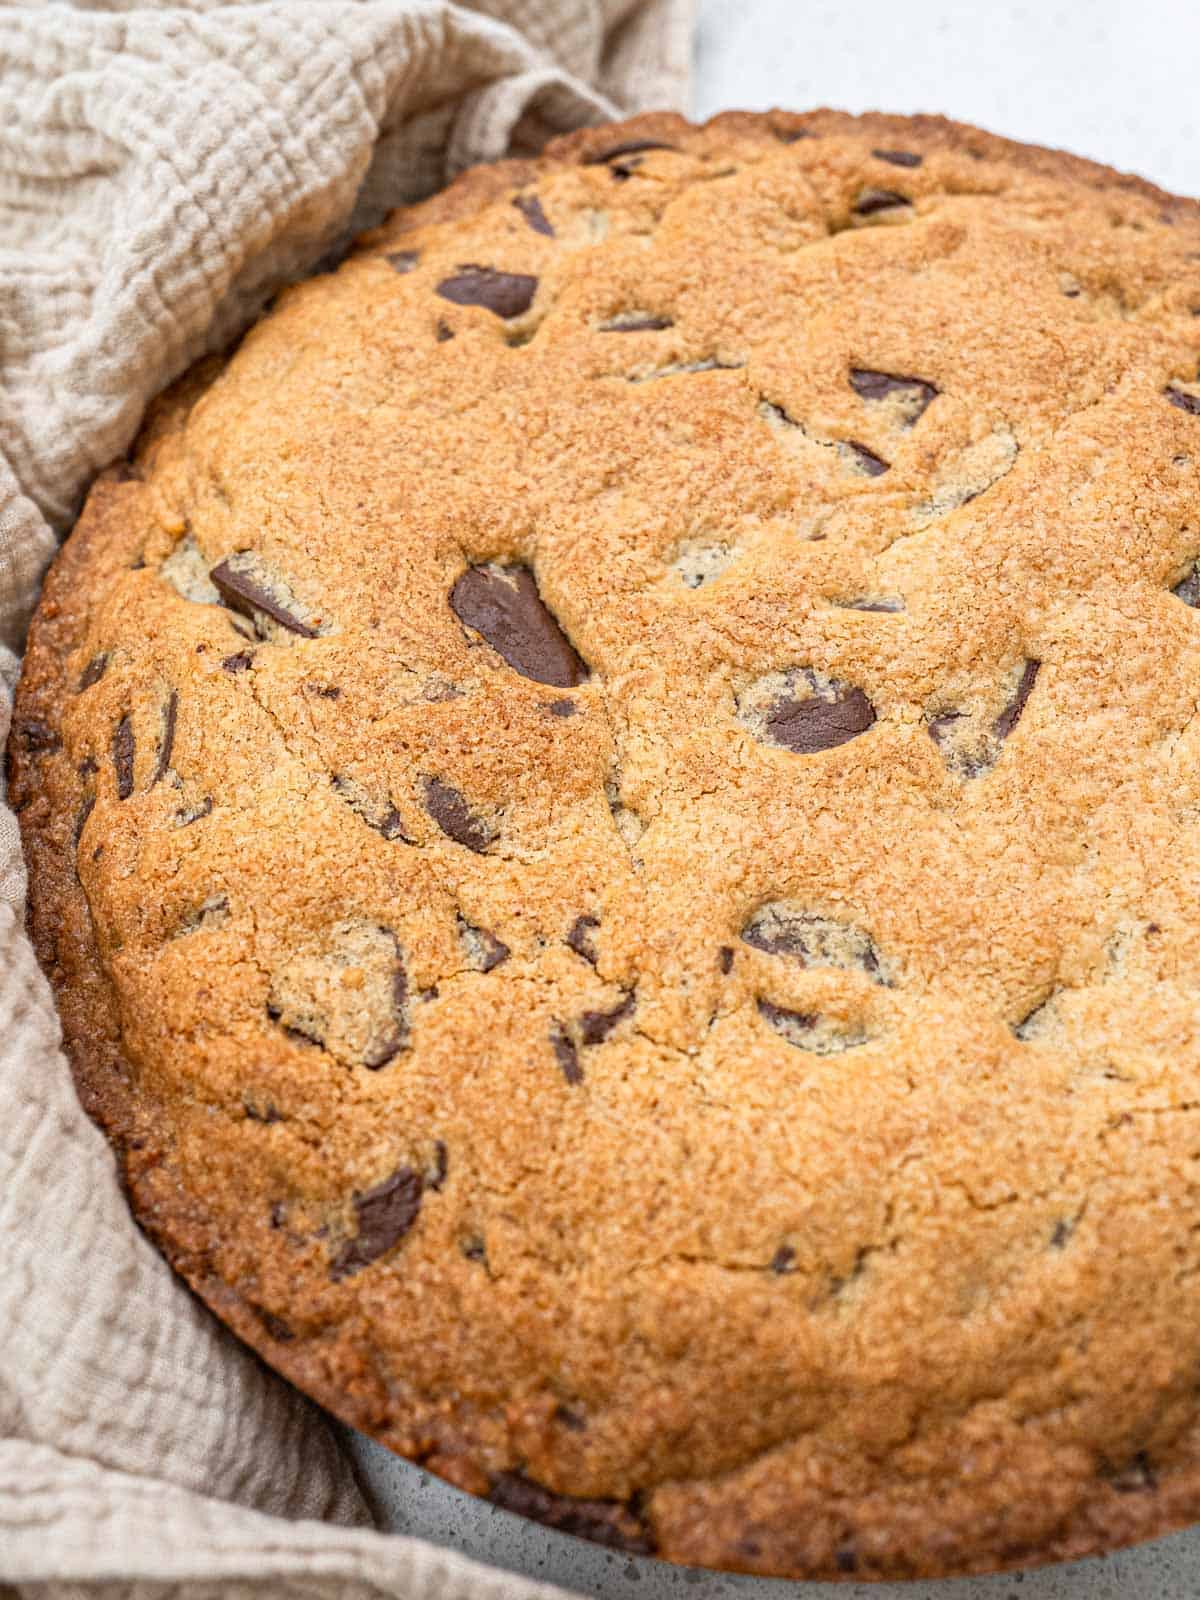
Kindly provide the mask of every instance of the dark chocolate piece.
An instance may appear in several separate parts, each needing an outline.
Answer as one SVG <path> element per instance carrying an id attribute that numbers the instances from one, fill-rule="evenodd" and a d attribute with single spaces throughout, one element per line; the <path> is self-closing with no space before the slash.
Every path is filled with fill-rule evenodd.
<path id="1" fill-rule="evenodd" d="M 514 670 L 531 679 L 557 687 L 575 687 L 587 678 L 586 666 L 540 596 L 532 571 L 524 565 L 505 567 L 473 566 L 460 576 L 450 592 L 449 603 L 459 620 L 480 634 Z"/>

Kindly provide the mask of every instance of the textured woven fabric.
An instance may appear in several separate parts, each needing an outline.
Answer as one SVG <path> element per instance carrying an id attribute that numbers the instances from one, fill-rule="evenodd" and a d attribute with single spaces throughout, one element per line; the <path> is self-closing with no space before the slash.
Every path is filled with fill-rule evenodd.
<path id="1" fill-rule="evenodd" d="M 645 106 L 679 104 L 686 86 L 690 0 L 280 0 L 276 3 L 114 1 L 0 9 L 0 742 L 6 735 L 19 651 L 41 575 L 93 474 L 128 447 L 149 399 L 196 358 L 229 342 L 282 281 L 303 273 L 388 208 L 433 190 L 467 164 L 537 147 L 550 133 Z M 377 1534 L 324 1416 L 242 1350 L 174 1278 L 130 1220 L 104 1140 L 77 1106 L 47 985 L 21 929 L 25 888 L 14 817 L 0 803 L 0 1581 L 26 1596 L 240 1600 L 250 1596 L 503 1600 L 552 1592 L 418 1542 Z"/>

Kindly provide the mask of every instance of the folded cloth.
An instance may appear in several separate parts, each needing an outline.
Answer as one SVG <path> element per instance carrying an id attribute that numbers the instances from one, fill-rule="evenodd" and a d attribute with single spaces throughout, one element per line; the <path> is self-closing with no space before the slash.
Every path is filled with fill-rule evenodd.
<path id="1" fill-rule="evenodd" d="M 0 745 L 6 734 L 21 645 L 41 575 L 94 473 L 128 448 L 148 400 L 199 356 L 229 343 L 280 283 L 303 273 L 390 207 L 434 190 L 468 164 L 536 147 L 551 133 L 653 105 L 679 105 L 686 88 L 691 0 L 250 0 L 113 0 L 15 7 L 0 2 Z M 0 1582 L 41 1600 L 103 1594 L 110 1600 L 394 1596 L 505 1600 L 553 1592 L 411 1539 L 378 1534 L 326 1417 L 241 1348 L 173 1276 L 130 1219 L 107 1147 L 75 1100 L 50 993 L 23 932 L 24 877 L 14 816 L 0 802 Z"/>

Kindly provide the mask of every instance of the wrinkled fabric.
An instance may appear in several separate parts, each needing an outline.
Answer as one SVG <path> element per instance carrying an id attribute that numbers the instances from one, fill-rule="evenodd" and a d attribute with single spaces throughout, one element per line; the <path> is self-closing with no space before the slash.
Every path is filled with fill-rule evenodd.
<path id="1" fill-rule="evenodd" d="M 679 106 L 685 96 L 691 0 L 266 0 L 133 0 L 17 7 L 0 3 L 0 744 L 6 737 L 22 642 L 42 574 L 94 474 L 129 447 L 149 400 L 197 358 L 230 342 L 280 283 L 301 275 L 393 206 L 435 190 L 468 164 L 538 147 L 551 134 L 651 106 Z M 246 1352 L 182 1286 L 131 1221 L 107 1146 L 75 1098 L 48 987 L 23 931 L 25 878 L 14 815 L 0 802 L 0 1594 L 86 1600 L 360 1600 L 530 1600 L 557 1592 L 415 1540 L 378 1534 L 325 1416 Z"/>

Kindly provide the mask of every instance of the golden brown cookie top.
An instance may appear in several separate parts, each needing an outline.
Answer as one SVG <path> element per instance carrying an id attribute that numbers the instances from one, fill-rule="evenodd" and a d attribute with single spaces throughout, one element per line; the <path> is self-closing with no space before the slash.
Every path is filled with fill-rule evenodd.
<path id="1" fill-rule="evenodd" d="M 662 115 L 560 141 L 540 160 L 479 171 L 373 233 L 337 272 L 289 289 L 228 359 L 201 367 L 158 407 L 129 470 L 102 477 L 47 587 L 16 712 L 12 769 L 33 871 L 33 922 L 86 1100 L 117 1140 L 138 1214 L 185 1276 L 270 1361 L 344 1417 L 460 1484 L 559 1527 L 686 1562 L 810 1576 L 950 1573 L 1087 1553 L 1200 1516 L 1199 1283 L 1200 758 L 1200 211 L 1129 179 L 937 120 L 728 115 L 701 129 Z"/>

